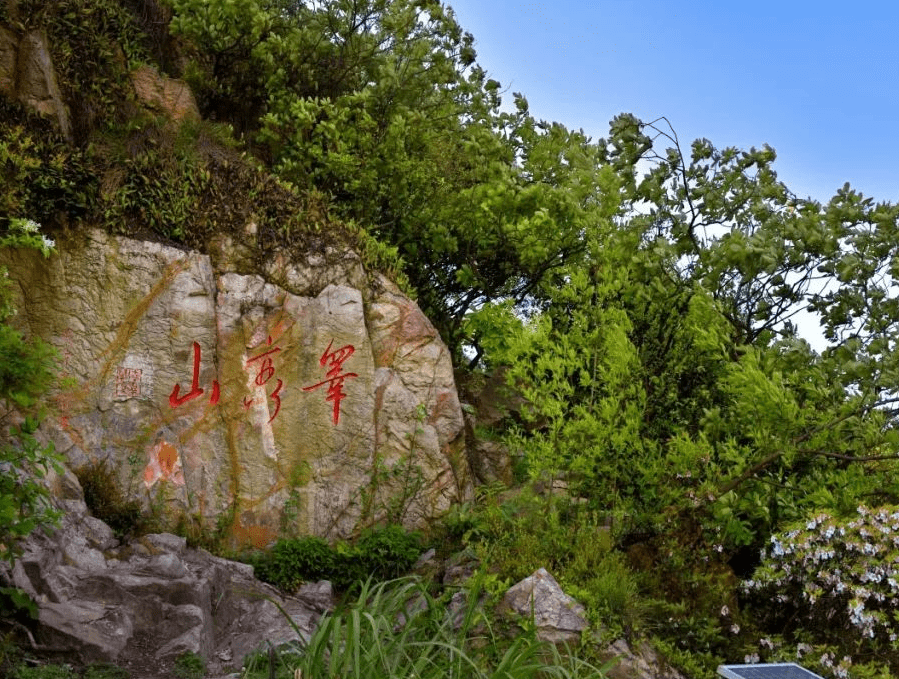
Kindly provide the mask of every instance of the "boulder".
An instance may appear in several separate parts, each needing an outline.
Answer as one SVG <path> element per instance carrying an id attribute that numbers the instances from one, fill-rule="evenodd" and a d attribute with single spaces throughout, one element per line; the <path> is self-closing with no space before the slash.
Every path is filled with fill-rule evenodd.
<path id="1" fill-rule="evenodd" d="M 239 669 L 244 658 L 261 647 L 276 646 L 298 640 L 297 628 L 306 639 L 315 627 L 321 612 L 334 606 L 329 583 L 310 584 L 303 593 L 303 599 L 282 597 L 276 590 L 254 579 L 251 566 L 216 557 L 202 550 L 187 548 L 184 539 L 170 534 L 148 535 L 130 544 L 117 544 L 101 553 L 95 546 L 98 535 L 108 544 L 107 534 L 77 501 L 70 501 L 60 527 L 55 532 L 36 531 L 23 542 L 23 553 L 12 569 L 0 573 L 0 579 L 27 592 L 37 601 L 39 615 L 34 635 L 40 650 L 51 651 L 83 663 L 111 661 L 142 675 L 164 674 L 177 656 L 190 651 L 206 658 L 213 672 Z"/>
<path id="2" fill-rule="evenodd" d="M 0 93 L 20 102 L 54 121 L 66 138 L 72 140 L 72 128 L 69 112 L 60 91 L 45 35 L 37 31 L 30 31 L 21 36 L 5 27 L 0 26 Z"/>
<path id="3" fill-rule="evenodd" d="M 16 302 L 23 331 L 46 339 L 60 351 L 61 386 L 52 395 L 40 436 L 65 455 L 71 468 L 102 464 L 113 470 L 126 496 L 173 523 L 186 516 L 207 528 L 222 527 L 229 545 L 264 547 L 283 534 L 344 538 L 371 522 L 389 519 L 417 529 L 471 494 L 472 485 L 464 448 L 464 425 L 448 350 L 418 307 L 385 279 L 367 276 L 355 254 L 288 262 L 270 273 L 290 290 L 259 275 L 227 271 L 227 258 L 212 259 L 201 253 L 87 230 L 57 237 L 57 254 L 45 261 L 37 253 L 0 249 L 0 261 L 23 292 Z"/>
<path id="4" fill-rule="evenodd" d="M 500 612 L 510 612 L 518 616 L 533 620 L 539 639 L 555 644 L 579 642 L 581 634 L 588 626 L 584 607 L 565 593 L 550 573 L 541 567 L 527 578 L 512 586 L 506 593 L 498 608 Z"/>
<path id="5" fill-rule="evenodd" d="M 605 676 L 611 679 L 685 679 L 684 675 L 669 666 L 663 661 L 652 647 L 646 642 L 639 643 L 635 650 L 625 639 L 619 639 L 607 647 L 603 656 L 615 662 L 605 671 Z"/>
<path id="6" fill-rule="evenodd" d="M 131 82 L 138 100 L 147 108 L 152 111 L 162 113 L 173 121 L 194 120 L 200 120 L 200 114 L 196 101 L 191 90 L 185 82 L 161 76 L 156 69 L 150 66 L 144 65 L 137 68 L 131 75 Z"/>

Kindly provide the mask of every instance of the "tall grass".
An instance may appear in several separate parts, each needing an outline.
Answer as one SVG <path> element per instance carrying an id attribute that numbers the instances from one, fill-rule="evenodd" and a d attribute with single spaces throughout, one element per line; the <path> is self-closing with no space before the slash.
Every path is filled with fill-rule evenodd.
<path id="1" fill-rule="evenodd" d="M 414 577 L 376 584 L 366 583 L 355 601 L 336 612 L 325 616 L 299 657 L 294 676 L 310 679 L 527 679 L 535 678 L 585 679 L 603 676 L 601 669 L 577 658 L 563 655 L 555 646 L 538 641 L 532 629 L 512 639 L 496 637 L 476 604 L 477 596 L 471 592 L 468 605 L 458 610 L 431 596 L 422 582 Z"/>

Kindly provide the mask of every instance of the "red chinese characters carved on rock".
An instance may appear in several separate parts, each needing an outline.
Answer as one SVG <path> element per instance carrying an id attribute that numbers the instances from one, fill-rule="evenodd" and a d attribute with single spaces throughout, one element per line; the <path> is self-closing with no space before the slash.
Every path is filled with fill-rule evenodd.
<path id="1" fill-rule="evenodd" d="M 332 420 L 335 426 L 339 421 L 341 400 L 347 396 L 342 389 L 345 379 L 359 376 L 354 373 L 341 373 L 343 363 L 354 353 L 355 349 L 351 344 L 331 351 L 333 339 L 320 358 L 320 363 L 322 367 L 328 366 L 325 380 L 313 385 L 304 387 L 303 391 L 311 391 L 328 384 L 328 394 L 325 400 L 333 402 L 333 411 Z"/>
<path id="2" fill-rule="evenodd" d="M 180 391 L 180 385 L 176 383 L 169 397 L 170 407 L 175 408 L 204 394 L 204 389 L 199 387 L 199 372 L 201 356 L 201 349 L 199 343 L 193 342 L 193 370 L 191 386 L 191 390 L 182 396 L 179 395 Z M 220 396 L 220 390 L 218 382 L 213 379 L 213 384 L 212 393 L 209 402 L 212 405 L 218 404 Z"/>
<path id="3" fill-rule="evenodd" d="M 260 386 L 264 386 L 275 376 L 275 368 L 273 362 L 272 355 L 281 351 L 281 347 L 276 346 L 246 361 L 245 368 L 249 370 L 250 364 L 259 361 L 258 366 L 258 371 L 254 380 L 255 384 Z M 283 386 L 283 381 L 277 377 L 277 384 L 274 391 L 268 396 L 275 401 L 275 409 L 268 421 L 270 424 L 278 414 L 281 407 L 281 402 L 280 393 Z M 246 410 L 252 405 L 254 398 L 248 397 L 243 399 L 243 404 Z M 273 341 L 270 335 L 266 343 L 271 346 Z"/>

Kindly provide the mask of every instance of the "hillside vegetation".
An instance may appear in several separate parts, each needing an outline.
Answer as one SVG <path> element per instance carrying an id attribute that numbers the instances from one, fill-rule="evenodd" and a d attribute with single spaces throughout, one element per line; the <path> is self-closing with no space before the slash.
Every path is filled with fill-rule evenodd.
<path id="1" fill-rule="evenodd" d="M 451 348 L 463 383 L 473 385 L 502 370 L 510 390 L 527 402 L 482 436 L 501 441 L 516 452 L 518 492 L 482 487 L 479 502 L 457 508 L 435 532 L 447 550 L 466 546 L 481 558 L 479 584 L 495 593 L 543 565 L 588 609 L 596 632 L 607 639 L 652 637 L 669 662 L 695 677 L 711 676 L 718 661 L 795 659 L 827 676 L 884 677 L 899 675 L 899 429 L 898 206 L 864 197 L 847 185 L 825 204 L 796 196 L 777 178 L 773 148 L 718 148 L 706 138 L 684 144 L 667 120 L 643 121 L 623 112 L 601 140 L 531 115 L 524 93 L 510 95 L 478 65 L 472 39 L 448 7 L 435 0 L 22 0 L 0 6 L 0 24 L 46 32 L 73 117 L 73 142 L 64 141 L 46 122 L 0 99 L 0 227 L 8 234 L 30 219 L 49 231 L 87 224 L 201 248 L 211 234 L 240 229 L 250 217 L 260 223 L 260 257 L 281 247 L 305 251 L 335 241 L 360 249 L 371 267 L 388 271 L 412 292 Z M 125 84 L 131 69 L 144 62 L 191 85 L 204 120 L 176 127 L 139 109 Z M 827 346 L 817 351 L 797 332 L 796 318 L 805 311 L 818 320 Z M 588 658 L 596 646 L 591 635 L 580 651 Z"/>

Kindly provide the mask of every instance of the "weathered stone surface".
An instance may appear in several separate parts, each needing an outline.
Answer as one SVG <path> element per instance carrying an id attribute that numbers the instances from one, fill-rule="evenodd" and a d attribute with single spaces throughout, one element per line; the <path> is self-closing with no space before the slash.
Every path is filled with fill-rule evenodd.
<path id="1" fill-rule="evenodd" d="M 0 26 L 0 94 L 3 94 L 11 98 L 15 98 L 16 88 L 16 64 L 19 39 L 17 35 L 8 29 Z"/>
<path id="2" fill-rule="evenodd" d="M 192 92 L 187 84 L 182 81 L 161 76 L 156 69 L 150 66 L 145 65 L 136 69 L 131 75 L 131 81 L 138 99 L 143 105 L 152 110 L 161 112 L 174 121 L 191 120 L 200 120 L 199 110 Z"/>
<path id="3" fill-rule="evenodd" d="M 169 534 L 151 535 L 109 552 L 108 557 L 89 546 L 93 535 L 104 533 L 96 527 L 97 520 L 87 516 L 82 501 L 81 510 L 65 513 L 60 527 L 51 535 L 38 530 L 23 542 L 23 553 L 11 571 L 0 565 L 0 584 L 16 586 L 28 592 L 38 604 L 39 618 L 34 637 L 43 646 L 81 662 L 115 662 L 138 673 L 133 676 L 167 676 L 173 659 L 187 651 L 198 653 L 210 662 L 213 673 L 240 667 L 243 657 L 269 643 L 276 645 L 298 640 L 295 624 L 306 638 L 314 628 L 321 612 L 334 606 L 329 582 L 310 586 L 303 600 L 282 598 L 275 590 L 253 579 L 253 568 L 186 547 L 183 539 Z"/>
<path id="4" fill-rule="evenodd" d="M 313 583 L 304 583 L 295 594 L 295 597 L 304 604 L 321 613 L 332 610 L 334 605 L 334 600 L 333 587 L 331 581 L 323 580 Z"/>
<path id="5" fill-rule="evenodd" d="M 27 252 L 2 250 L 0 258 L 24 292 L 17 301 L 23 328 L 48 340 L 59 350 L 65 387 L 53 394 L 41 435 L 65 455 L 73 468 L 106 461 L 130 496 L 174 519 L 181 514 L 200 518 L 208 526 L 227 523 L 233 544 L 267 545 L 283 532 L 345 538 L 364 523 L 386 517 L 417 528 L 472 491 L 464 447 L 463 422 L 448 352 L 421 311 L 384 279 L 373 289 L 361 287 L 357 258 L 349 257 L 328 276 L 308 275 L 324 286 L 299 296 L 256 276 L 216 270 L 208 256 L 92 230 L 57 239 L 58 254 L 46 262 Z"/>
<path id="6" fill-rule="evenodd" d="M 608 659 L 615 659 L 615 664 L 608 669 L 605 674 L 610 679 L 685 679 L 683 675 L 663 662 L 655 651 L 648 643 L 640 643 L 634 651 L 625 639 L 620 639 L 608 646 L 603 655 Z"/>
<path id="7" fill-rule="evenodd" d="M 68 110 L 61 95 L 46 38 L 41 32 L 32 31 L 20 36 L 7 28 L 0 26 L 0 93 L 17 100 L 55 121 L 64 135 L 70 139 L 72 135 L 71 123 Z"/>
<path id="8" fill-rule="evenodd" d="M 512 586 L 504 596 L 499 608 L 502 611 L 509 611 L 526 618 L 533 618 L 538 638 L 553 643 L 577 642 L 581 634 L 588 626 L 583 606 L 564 593 L 556 580 L 544 568 L 540 568 L 527 578 Z"/>

